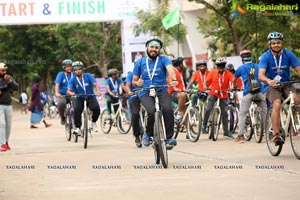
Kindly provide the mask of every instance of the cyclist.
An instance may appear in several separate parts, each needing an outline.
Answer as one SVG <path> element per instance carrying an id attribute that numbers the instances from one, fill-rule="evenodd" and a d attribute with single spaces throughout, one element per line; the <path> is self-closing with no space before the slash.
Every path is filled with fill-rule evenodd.
<path id="1" fill-rule="evenodd" d="M 226 65 L 226 69 L 232 73 L 232 75 L 234 75 L 236 71 L 233 64 L 229 63 Z M 239 77 L 238 79 L 237 77 L 236 84 L 237 84 L 236 89 L 243 89 L 244 85 L 243 87 L 243 82 L 241 77 Z"/>
<path id="2" fill-rule="evenodd" d="M 55 81 L 55 95 L 57 98 L 58 103 L 57 104 L 58 109 L 61 120 L 61 124 L 64 125 L 65 123 L 65 116 L 64 114 L 67 102 L 67 101 L 71 101 L 67 98 L 62 96 L 67 94 L 67 90 L 68 82 L 73 76 L 72 69 L 72 60 L 70 59 L 66 59 L 62 61 L 62 65 L 63 71 L 60 71 L 57 75 Z"/>
<path id="3" fill-rule="evenodd" d="M 139 88 L 140 87 L 133 86 L 132 81 L 133 77 L 133 73 L 132 72 L 128 72 L 125 82 L 126 82 L 126 90 L 129 96 L 128 95 L 128 100 L 130 107 L 131 118 L 131 122 L 133 129 L 133 134 L 135 138 L 135 142 L 137 147 L 142 147 L 141 139 L 140 139 L 143 133 L 141 133 L 139 119 L 140 121 L 140 114 L 139 116 L 140 108 L 140 100 L 138 96 L 133 92 L 131 92 L 135 89 Z"/>
<path id="4" fill-rule="evenodd" d="M 213 69 L 208 76 L 206 80 L 207 81 L 207 85 L 211 89 L 208 96 L 207 106 L 205 110 L 203 123 L 201 128 L 202 132 L 206 132 L 206 127 L 209 117 L 210 114 L 213 108 L 214 104 L 217 100 L 217 98 L 220 98 L 221 117 L 223 126 L 224 136 L 233 139 L 232 132 L 231 134 L 228 130 L 228 115 L 227 111 L 228 103 L 227 104 L 228 92 L 226 91 L 219 91 L 222 90 L 227 90 L 231 88 L 232 81 L 233 79 L 233 75 L 227 70 L 225 68 L 227 62 L 225 57 L 219 57 L 221 58 L 217 58 L 215 63 L 217 67 L 217 69 Z"/>
<path id="5" fill-rule="evenodd" d="M 171 78 L 171 84 L 176 86 L 178 84 L 174 70 L 170 60 L 165 56 L 160 56 L 160 51 L 163 46 L 163 42 L 157 37 L 152 37 L 146 41 L 146 51 L 147 55 L 140 59 L 135 63 L 133 74 L 133 84 L 139 86 L 148 87 L 151 85 L 157 86 L 166 84 L 167 72 Z M 166 133 L 166 144 L 169 146 L 175 146 L 178 142 L 172 138 L 174 133 L 174 118 L 173 109 L 170 96 L 169 95 L 166 88 L 159 88 L 157 91 L 157 95 L 159 99 L 161 109 L 163 114 Z M 139 97 L 148 114 L 148 124 L 147 122 L 146 132 L 143 137 L 143 143 L 145 147 L 150 145 L 151 136 L 153 136 L 153 132 L 155 107 L 155 102 L 151 92 L 146 90 L 139 93 Z"/>
<path id="6" fill-rule="evenodd" d="M 99 104 L 95 96 L 84 96 L 86 94 L 94 94 L 94 88 L 96 91 L 96 95 L 100 95 L 100 91 L 96 82 L 95 78 L 89 73 L 83 73 L 83 63 L 80 61 L 76 61 L 72 63 L 72 67 L 74 71 L 75 75 L 69 80 L 68 85 L 67 94 L 72 95 L 70 96 L 78 95 L 80 95 L 75 98 L 74 103 L 74 119 L 75 129 L 73 133 L 79 135 L 81 135 L 81 129 L 80 129 L 82 124 L 81 115 L 84 108 L 84 101 L 86 98 L 88 107 L 92 112 L 92 130 L 96 132 L 98 131 L 98 126 L 97 128 L 96 121 L 97 121 L 100 114 L 100 109 Z"/>
<path id="7" fill-rule="evenodd" d="M 290 51 L 284 48 L 283 47 L 283 34 L 278 32 L 272 32 L 268 34 L 267 38 L 269 45 L 269 50 L 264 53 L 261 57 L 259 65 L 259 79 L 266 84 L 263 85 L 263 92 L 266 93 L 267 100 L 272 104 L 273 109 L 271 115 L 272 126 L 273 132 L 273 136 L 272 141 L 274 141 L 276 146 L 284 143 L 284 140 L 280 133 L 280 117 L 281 97 L 286 98 L 289 94 L 290 89 L 293 93 L 293 95 L 296 105 L 299 101 L 295 88 L 291 85 L 285 85 L 284 87 L 280 87 L 276 86 L 276 82 L 284 82 L 291 81 L 290 72 L 290 67 L 294 68 L 299 76 L 300 74 L 300 63 L 296 56 Z"/>
<path id="8" fill-rule="evenodd" d="M 190 88 L 194 83 L 198 83 L 198 90 L 202 92 L 207 89 L 206 79 L 211 71 L 207 70 L 207 62 L 204 60 L 200 60 L 196 62 L 196 67 L 197 71 L 195 72 L 194 73 L 187 87 L 188 88 Z M 199 94 L 195 94 L 193 98 L 193 104 L 194 106 L 197 102 L 198 98 L 206 99 L 208 94 L 204 93 Z"/>
<path id="9" fill-rule="evenodd" d="M 253 93 L 249 91 L 249 86 L 248 77 L 250 73 L 250 69 L 251 71 L 254 67 L 254 75 L 256 79 L 259 83 L 261 87 L 262 86 L 260 81 L 258 79 L 258 72 L 259 68 L 257 64 L 252 63 L 252 54 L 250 50 L 244 50 L 240 52 L 240 54 L 243 65 L 240 66 L 235 73 L 234 76 L 233 82 L 234 88 L 238 88 L 238 85 L 237 80 L 241 77 L 243 81 L 244 84 L 243 97 L 240 108 L 239 115 L 239 120 L 238 124 L 239 128 L 238 136 L 235 138 L 235 142 L 239 142 L 241 143 L 245 141 L 243 132 L 244 130 L 245 129 L 241 128 L 245 126 L 246 116 L 248 112 L 251 105 L 252 99 L 254 97 L 261 100 L 257 102 L 257 103 L 260 108 L 261 108 L 263 124 L 264 124 L 265 119 L 267 110 L 265 97 L 261 91 L 261 90 L 257 92 Z"/>
<path id="10" fill-rule="evenodd" d="M 177 57 L 172 60 L 172 64 L 174 68 L 176 76 L 176 80 L 178 81 L 178 85 L 175 87 L 170 87 L 169 86 L 168 91 L 171 97 L 174 102 L 178 103 L 178 111 L 176 116 L 176 120 L 179 121 L 183 120 L 182 119 L 182 117 L 186 109 L 185 103 L 186 101 L 186 93 L 181 92 L 185 90 L 185 86 L 182 73 L 183 64 L 184 58 L 182 57 Z M 170 83 L 172 82 L 170 74 L 168 78 L 168 83 Z"/>
<path id="11" fill-rule="evenodd" d="M 111 118 L 111 112 L 112 114 L 111 105 L 117 103 L 118 103 L 120 95 L 120 86 L 125 92 L 126 90 L 126 89 L 123 84 L 123 82 L 121 78 L 119 78 L 119 73 L 117 69 L 113 68 L 108 70 L 108 74 L 109 78 L 106 81 L 106 91 L 105 96 L 108 114 L 109 114 L 109 118 Z M 118 105 L 115 105 L 114 108 L 115 113 L 118 109 Z"/>

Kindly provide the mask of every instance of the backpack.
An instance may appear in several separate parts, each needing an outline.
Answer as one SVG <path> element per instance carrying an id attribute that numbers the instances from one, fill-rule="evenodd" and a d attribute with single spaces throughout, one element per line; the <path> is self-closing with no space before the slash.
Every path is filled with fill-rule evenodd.
<path id="1" fill-rule="evenodd" d="M 260 92 L 261 85 L 259 83 L 255 76 L 255 69 L 252 64 L 252 68 L 251 66 L 250 71 L 248 77 L 248 90 L 251 94 L 255 94 L 259 92 Z"/>
<path id="2" fill-rule="evenodd" d="M 23 100 L 21 95 L 19 98 L 19 103 L 22 103 L 22 99 Z"/>

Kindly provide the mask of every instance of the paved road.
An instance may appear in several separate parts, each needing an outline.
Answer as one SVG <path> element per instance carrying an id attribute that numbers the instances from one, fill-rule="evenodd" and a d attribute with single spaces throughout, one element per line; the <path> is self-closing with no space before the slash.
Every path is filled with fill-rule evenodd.
<path id="1" fill-rule="evenodd" d="M 258 200 L 273 199 L 299 199 L 300 193 L 300 161 L 295 158 L 288 143 L 284 146 L 282 154 L 278 157 L 270 156 L 265 143 L 257 144 L 253 141 L 242 144 L 237 144 L 230 140 L 220 137 L 216 143 L 207 139 L 207 135 L 202 135 L 197 143 L 192 143 L 186 140 L 183 134 L 179 136 L 178 146 L 169 153 L 169 169 L 164 169 L 158 165 L 154 165 L 154 158 L 152 148 L 146 148 L 136 149 L 131 133 L 124 135 L 119 134 L 115 129 L 109 134 L 93 133 L 93 137 L 90 139 L 88 149 L 84 149 L 81 139 L 77 144 L 73 142 L 67 142 L 64 135 L 64 128 L 60 125 L 58 119 L 48 120 L 54 125 L 47 129 L 40 124 L 38 129 L 29 129 L 29 114 L 23 115 L 16 111 L 13 118 L 13 127 L 11 137 L 11 151 L 0 152 L 0 200 L 55 200 L 108 199 L 166 199 L 181 200 L 185 198 L 194 199 L 254 199 Z"/>

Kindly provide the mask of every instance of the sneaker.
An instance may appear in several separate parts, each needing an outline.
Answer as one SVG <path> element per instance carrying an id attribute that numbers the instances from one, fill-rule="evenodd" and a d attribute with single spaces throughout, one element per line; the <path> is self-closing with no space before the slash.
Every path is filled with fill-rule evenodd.
<path id="1" fill-rule="evenodd" d="M 65 125 L 66 122 L 65 117 L 62 117 L 60 123 L 62 124 L 60 125 Z"/>
<path id="2" fill-rule="evenodd" d="M 231 132 L 226 133 L 228 134 L 224 134 L 224 137 L 231 139 L 235 139 L 234 138 Z"/>
<path id="3" fill-rule="evenodd" d="M 202 124 L 201 129 L 202 132 L 205 133 L 206 133 L 206 124 Z"/>
<path id="4" fill-rule="evenodd" d="M 80 128 L 76 128 L 73 132 L 73 134 L 80 136 L 81 134 L 81 132 Z"/>
<path id="5" fill-rule="evenodd" d="M 245 142 L 245 138 L 242 136 L 237 136 L 234 140 L 234 142 L 243 143 Z"/>
<path id="6" fill-rule="evenodd" d="M 168 139 L 167 138 L 166 143 L 167 145 L 176 146 L 177 144 L 177 143 L 176 139 L 172 138 Z"/>
<path id="7" fill-rule="evenodd" d="M 96 122 L 92 122 L 92 131 L 97 132 L 98 132 L 98 128 L 96 124 Z"/>
<path id="8" fill-rule="evenodd" d="M 0 151 L 4 151 L 8 150 L 7 146 L 8 145 L 5 144 L 1 145 L 0 150 Z"/>
<path id="9" fill-rule="evenodd" d="M 151 137 L 150 139 L 150 137 L 146 132 L 143 136 L 142 142 L 144 146 L 148 147 L 150 144 Z"/>
<path id="10" fill-rule="evenodd" d="M 9 146 L 8 142 L 6 142 L 7 150 L 11 150 L 10 146 Z"/>
<path id="11" fill-rule="evenodd" d="M 140 136 L 135 136 L 135 143 L 138 148 L 141 148 L 142 146 L 141 139 L 140 141 Z"/>
<path id="12" fill-rule="evenodd" d="M 272 136 L 274 137 L 271 137 L 271 141 L 275 143 L 275 146 L 281 145 L 285 143 L 285 141 L 279 133 L 276 134 Z"/>

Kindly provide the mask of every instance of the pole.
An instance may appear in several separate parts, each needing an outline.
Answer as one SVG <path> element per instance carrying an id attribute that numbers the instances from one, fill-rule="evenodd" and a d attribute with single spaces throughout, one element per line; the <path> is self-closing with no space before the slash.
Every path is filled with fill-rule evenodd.
<path id="1" fill-rule="evenodd" d="M 179 58 L 179 30 L 181 22 L 180 21 L 180 16 L 179 19 L 179 24 L 177 26 L 177 55 Z"/>
<path id="2" fill-rule="evenodd" d="M 257 23 L 256 10 L 254 12 L 255 16 L 254 17 L 255 26 L 255 30 L 256 36 L 255 35 L 256 39 L 255 37 L 255 43 L 256 57 L 256 64 L 258 61 L 258 46 L 256 45 L 258 45 L 257 30 Z"/>

